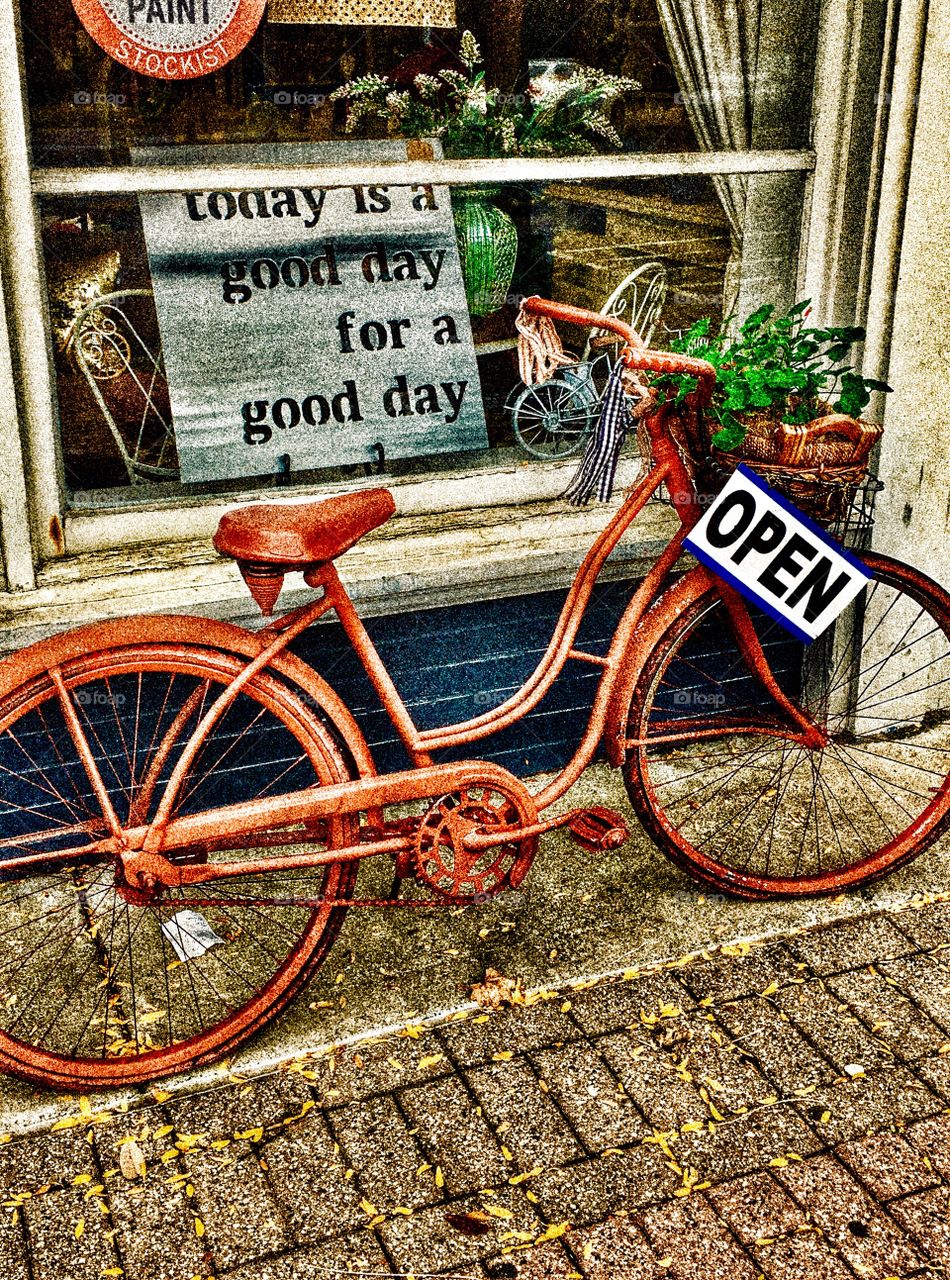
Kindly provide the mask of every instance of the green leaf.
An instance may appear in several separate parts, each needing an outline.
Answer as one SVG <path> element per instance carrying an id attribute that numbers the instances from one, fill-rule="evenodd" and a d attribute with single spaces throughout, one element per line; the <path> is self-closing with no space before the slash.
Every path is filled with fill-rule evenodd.
<path id="1" fill-rule="evenodd" d="M 745 439 L 746 427 L 733 418 L 730 423 L 721 427 L 712 437 L 712 444 L 720 450 L 727 451 L 734 449 Z"/>
<path id="2" fill-rule="evenodd" d="M 768 304 L 764 304 L 750 315 L 742 325 L 740 332 L 745 336 L 751 334 L 757 329 L 761 328 L 769 319 L 774 313 L 774 306 Z"/>

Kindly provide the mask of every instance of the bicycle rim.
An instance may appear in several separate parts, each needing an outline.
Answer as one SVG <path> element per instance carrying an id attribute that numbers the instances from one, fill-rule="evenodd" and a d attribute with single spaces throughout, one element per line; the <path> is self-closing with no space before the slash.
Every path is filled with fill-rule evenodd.
<path id="1" fill-rule="evenodd" d="M 568 457 L 581 447 L 591 425 L 596 401 L 596 392 L 586 383 L 553 380 L 526 388 L 520 395 L 511 410 L 514 433 L 519 444 L 534 456 L 545 458 Z"/>
<path id="2" fill-rule="evenodd" d="M 279 867 L 288 843 L 242 849 L 240 836 L 212 848 L 175 851 L 173 861 L 225 862 L 248 856 L 273 858 L 272 872 L 140 895 L 123 883 L 114 859 L 101 855 L 64 860 L 109 830 L 68 728 L 63 705 L 51 676 L 42 671 L 0 700 L 0 1062 L 13 1072 L 43 1083 L 87 1087 L 127 1083 L 179 1071 L 228 1053 L 283 1007 L 317 969 L 342 923 L 343 909 L 324 904 L 351 895 L 356 867 L 347 863 L 290 872 Z M 218 694 L 245 665 L 243 659 L 221 651 L 168 641 L 72 655 L 59 671 L 121 825 L 140 826 L 154 816 L 166 783 L 191 731 Z M 276 676 L 262 671 L 249 682 L 215 727 L 187 775 L 172 816 L 192 814 L 306 787 L 344 781 L 351 775 L 331 722 Z M 353 819 L 337 819 L 322 828 L 281 833 L 278 840 L 328 848 L 351 842 Z M 28 873 L 2 870 L 5 859 L 48 852 L 50 863 Z"/>
<path id="3" fill-rule="evenodd" d="M 829 744 L 814 752 L 793 740 L 786 718 L 733 649 L 725 651 L 731 632 L 725 609 L 715 592 L 707 592 L 688 607 L 662 637 L 640 678 L 628 724 L 630 747 L 624 771 L 631 800 L 655 841 L 674 861 L 704 883 L 741 896 L 816 895 L 856 887 L 889 872 L 929 846 L 946 827 L 950 810 L 950 611 L 946 594 L 911 569 L 880 557 L 867 556 L 875 579 L 832 630 L 811 646 L 801 646 L 765 615 L 755 614 L 756 629 L 781 688 L 825 729 Z M 724 726 L 727 736 L 706 736 Z"/>

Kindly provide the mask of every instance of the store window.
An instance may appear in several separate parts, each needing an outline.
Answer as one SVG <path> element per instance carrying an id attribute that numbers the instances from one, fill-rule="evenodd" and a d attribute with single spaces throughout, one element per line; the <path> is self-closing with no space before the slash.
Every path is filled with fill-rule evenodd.
<path id="1" fill-rule="evenodd" d="M 258 490 L 324 491 L 369 475 L 432 481 L 460 471 L 487 476 L 472 505 L 492 501 L 491 477 L 523 466 L 563 472 L 582 437 L 545 432 L 545 405 L 519 402 L 514 322 L 519 298 L 535 292 L 597 311 L 613 299 L 662 345 L 697 319 L 794 292 L 802 202 L 812 158 L 807 148 L 815 37 L 813 6 L 747 5 L 679 5 L 676 0 L 520 0 L 372 6 L 375 16 L 401 10 L 393 26 L 366 19 L 366 5 L 303 0 L 273 2 L 242 52 L 213 73 L 178 81 L 140 75 L 107 54 L 82 26 L 70 0 L 22 0 L 19 7 L 30 167 L 54 396 L 48 423 L 34 406 L 32 474 L 37 521 L 135 505 L 144 509 Z M 341 386 L 266 398 L 267 464 L 239 474 L 194 461 L 182 407 L 182 316 L 174 336 L 148 212 L 162 195 L 191 196 L 196 224 L 296 214 L 307 224 L 307 202 L 339 188 L 341 172 L 358 201 L 380 184 L 397 187 L 401 167 L 386 148 L 404 132 L 434 139 L 435 151 L 410 142 L 406 160 L 430 175 L 413 190 L 450 190 L 463 276 L 465 375 L 453 380 L 454 342 L 446 341 L 438 376 L 393 388 L 396 406 L 439 403 L 440 426 L 429 449 L 421 430 L 408 451 L 366 437 L 356 453 L 276 447 L 338 415 L 340 427 L 358 416 Z M 286 293 L 318 329 L 331 313 L 341 358 L 353 342 L 372 352 L 405 338 L 388 312 L 363 333 L 363 316 L 321 291 L 319 253 L 232 253 L 233 296 Z M 445 427 L 461 382 L 471 383 L 479 420 L 454 437 Z M 476 110 L 461 127 L 440 129 L 466 81 Z M 367 77 L 386 77 L 386 93 L 372 101 L 337 93 L 343 84 L 367 85 Z M 435 324 L 440 313 L 424 307 L 424 265 L 416 260 L 419 323 Z M 570 105 L 558 118 L 540 120 L 543 95 Z M 212 322 L 196 302 L 193 333 Z M 40 381 L 41 352 L 23 351 Z M 589 361 L 584 334 L 565 335 Z M 498 91 L 478 120 L 478 95 Z M 233 411 L 266 402 L 249 393 Z M 239 345 L 221 355 L 240 363 Z M 345 333 L 339 317 L 354 311 Z"/>

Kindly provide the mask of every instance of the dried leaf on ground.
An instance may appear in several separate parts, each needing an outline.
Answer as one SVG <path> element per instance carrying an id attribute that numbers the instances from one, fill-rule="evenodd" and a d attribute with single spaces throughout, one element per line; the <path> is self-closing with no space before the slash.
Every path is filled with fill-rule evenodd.
<path id="1" fill-rule="evenodd" d="M 505 1005 L 514 1005 L 524 1002 L 524 995 L 520 979 L 510 979 L 494 968 L 487 968 L 483 982 L 472 985 L 471 992 L 471 999 L 482 1008 L 498 1009 Z"/>
<path id="2" fill-rule="evenodd" d="M 142 1150 L 134 1140 L 130 1140 L 122 1145 L 119 1152 L 119 1166 L 124 1177 L 129 1180 L 144 1179 L 147 1171 L 146 1161 Z"/>

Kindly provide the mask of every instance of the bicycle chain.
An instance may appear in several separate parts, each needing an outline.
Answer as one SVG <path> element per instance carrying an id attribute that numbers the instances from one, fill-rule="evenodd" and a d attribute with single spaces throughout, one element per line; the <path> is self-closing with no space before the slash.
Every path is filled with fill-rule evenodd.
<path id="1" fill-rule="evenodd" d="M 354 898 L 350 899 L 292 898 L 255 898 L 229 896 L 225 898 L 167 899 L 161 905 L 170 908 L 204 908 L 244 906 L 258 907 L 289 906 L 314 908 L 328 906 L 332 908 L 346 907 L 383 908 L 387 907 L 406 908 L 428 908 L 443 907 L 458 908 L 458 904 L 442 899 Z M 463 905 L 480 905 L 472 903 Z"/>

